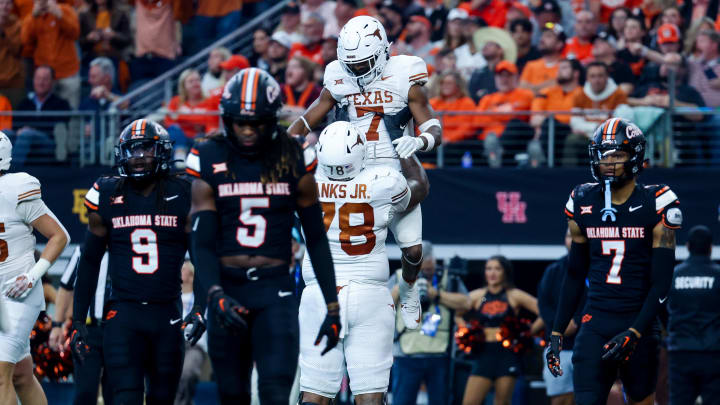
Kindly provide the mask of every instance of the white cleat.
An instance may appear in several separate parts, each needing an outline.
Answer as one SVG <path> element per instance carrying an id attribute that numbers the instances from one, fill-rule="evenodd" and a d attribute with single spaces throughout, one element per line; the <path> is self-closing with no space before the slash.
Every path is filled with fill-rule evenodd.
<path id="1" fill-rule="evenodd" d="M 399 293 L 399 300 L 401 315 L 406 328 L 409 329 L 416 329 L 420 326 L 422 313 L 421 312 L 421 308 L 417 283 L 415 283 L 411 286 L 403 280 L 400 282 Z"/>

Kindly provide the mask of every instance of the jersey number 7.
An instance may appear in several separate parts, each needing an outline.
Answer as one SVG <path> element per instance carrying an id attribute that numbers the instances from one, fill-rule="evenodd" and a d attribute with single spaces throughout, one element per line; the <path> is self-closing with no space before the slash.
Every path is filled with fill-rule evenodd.
<path id="1" fill-rule="evenodd" d="M 367 107 L 356 107 L 356 114 L 358 118 L 362 117 L 368 113 L 372 113 L 374 114 L 372 118 L 371 123 L 367 131 L 366 136 L 367 141 L 379 141 L 379 134 L 377 131 L 384 112 L 384 106 L 369 106 Z"/>
<path id="2" fill-rule="evenodd" d="M 601 242 L 603 255 L 613 255 L 611 267 L 606 278 L 606 283 L 611 284 L 623 284 L 620 275 L 621 268 L 624 257 L 625 247 L 625 241 L 621 240 L 602 240 Z"/>
<path id="3" fill-rule="evenodd" d="M 373 207 L 367 203 L 344 203 L 337 211 L 339 215 L 339 226 L 340 232 L 339 239 L 342 250 L 350 256 L 356 256 L 368 254 L 375 248 L 376 236 L 373 231 L 374 223 L 374 216 Z M 322 202 L 323 215 L 326 232 L 328 231 L 336 214 L 335 203 L 327 202 Z M 358 225 L 350 225 L 350 214 L 360 214 L 363 218 L 363 222 Z M 365 236 L 366 242 L 359 244 L 352 244 L 351 239 L 352 236 Z"/>

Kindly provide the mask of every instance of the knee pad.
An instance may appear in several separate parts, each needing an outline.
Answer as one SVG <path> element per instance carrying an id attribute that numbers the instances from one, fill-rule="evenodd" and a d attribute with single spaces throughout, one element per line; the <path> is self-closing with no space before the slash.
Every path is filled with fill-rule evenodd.
<path id="1" fill-rule="evenodd" d="M 114 405 L 143 405 L 143 390 L 120 390 L 115 392 L 113 401 Z"/>

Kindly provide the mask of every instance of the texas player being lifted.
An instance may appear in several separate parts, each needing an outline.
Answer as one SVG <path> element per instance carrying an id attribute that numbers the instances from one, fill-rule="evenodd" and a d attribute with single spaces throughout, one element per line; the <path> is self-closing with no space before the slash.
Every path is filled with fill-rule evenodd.
<path id="1" fill-rule="evenodd" d="M 321 122 L 332 109 L 336 108 L 336 119 L 350 121 L 367 139 L 367 166 L 388 165 L 397 170 L 401 170 L 399 159 L 411 158 L 416 151 L 431 151 L 441 143 L 442 133 L 440 122 L 433 118 L 427 98 L 421 87 L 428 81 L 427 67 L 423 60 L 414 56 L 390 56 L 388 39 L 384 28 L 377 19 L 367 16 L 358 16 L 350 20 L 340 31 L 337 50 L 338 60 L 331 62 L 325 69 L 324 88 L 318 98 L 299 119 L 289 127 L 288 132 L 294 135 L 305 135 Z M 400 283 L 400 301 L 402 318 L 407 327 L 413 330 L 419 326 L 420 312 L 418 293 L 414 285 L 422 258 L 422 214 L 419 206 L 396 218 L 389 226 L 403 252 L 403 276 Z M 415 198 L 422 202 L 430 187 L 424 175 L 421 180 L 408 182 Z M 421 132 L 420 136 L 414 137 L 415 124 Z"/>
<path id="2" fill-rule="evenodd" d="M 300 339 L 300 388 L 303 393 L 301 404 L 328 405 L 338 392 L 346 366 L 350 379 L 350 387 L 355 397 L 356 404 L 382 404 L 384 395 L 387 390 L 392 362 L 392 350 L 395 314 L 393 300 L 386 286 L 389 274 L 389 269 L 385 246 L 388 226 L 392 219 L 418 204 L 402 174 L 389 166 L 364 167 L 366 151 L 364 138 L 349 122 L 336 121 L 323 130 L 316 145 L 319 169 L 315 175 L 324 212 L 324 222 L 335 267 L 342 326 L 339 344 L 323 356 L 320 348 L 313 344 L 314 333 L 323 321 L 322 315 L 323 299 L 308 258 L 303 260 L 303 277 L 307 284 L 302 296 L 299 314 L 301 328 Z M 403 169 L 408 177 L 417 181 L 425 173 L 416 159 L 403 159 Z"/>
<path id="3" fill-rule="evenodd" d="M 611 386 L 619 373 L 626 393 L 633 404 L 653 404 L 657 378 L 659 337 L 655 322 L 657 312 L 670 287 L 675 259 L 675 230 L 680 228 L 682 217 L 677 196 L 667 185 L 644 186 L 635 182 L 644 165 L 645 137 L 637 126 L 618 117 L 605 121 L 594 133 L 589 149 L 593 177 L 599 182 L 576 186 L 565 207 L 572 238 L 568 267 L 546 357 L 550 371 L 556 376 L 562 374 L 559 357 L 562 341 L 562 334 L 575 311 L 587 277 L 589 285 L 582 323 L 573 351 L 575 401 L 580 405 L 605 405 Z"/>

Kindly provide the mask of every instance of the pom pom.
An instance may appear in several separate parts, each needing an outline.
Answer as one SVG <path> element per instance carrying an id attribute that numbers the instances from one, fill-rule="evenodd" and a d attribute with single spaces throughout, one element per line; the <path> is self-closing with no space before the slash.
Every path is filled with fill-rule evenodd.
<path id="1" fill-rule="evenodd" d="M 39 380 L 46 378 L 53 382 L 58 382 L 67 381 L 73 370 L 73 365 L 69 343 L 68 328 L 63 328 L 63 332 L 65 337 L 64 342 L 59 351 L 55 351 L 50 348 L 49 343 L 50 332 L 52 328 L 52 318 L 43 310 L 40 314 L 30 335 L 30 342 L 32 359 L 35 366 L 34 370 L 36 375 Z"/>

